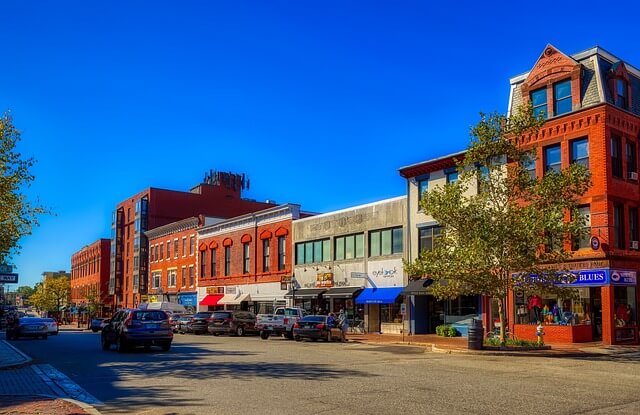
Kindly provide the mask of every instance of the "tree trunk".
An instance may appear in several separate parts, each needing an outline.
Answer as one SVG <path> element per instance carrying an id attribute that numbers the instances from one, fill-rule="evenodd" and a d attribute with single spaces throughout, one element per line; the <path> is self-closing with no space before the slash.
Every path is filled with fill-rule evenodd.
<path id="1" fill-rule="evenodd" d="M 498 310 L 500 323 L 500 328 L 499 337 L 500 345 L 503 346 L 506 344 L 505 333 L 505 314 L 503 306 L 503 298 L 499 298 L 498 306 Z"/>

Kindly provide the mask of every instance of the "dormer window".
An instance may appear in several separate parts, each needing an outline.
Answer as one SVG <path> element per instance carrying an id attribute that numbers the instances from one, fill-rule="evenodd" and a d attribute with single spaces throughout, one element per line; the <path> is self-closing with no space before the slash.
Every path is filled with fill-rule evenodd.
<path id="1" fill-rule="evenodd" d="M 570 80 L 566 80 L 555 84 L 554 87 L 554 116 L 555 116 L 570 112 L 572 109 L 571 82 Z"/>
<path id="2" fill-rule="evenodd" d="M 548 118 L 547 103 L 547 92 L 546 87 L 533 91 L 531 94 L 531 98 L 534 114 L 537 119 L 541 113 L 544 119 Z"/>
<path id="3" fill-rule="evenodd" d="M 623 109 L 628 109 L 627 88 L 627 82 L 623 79 L 618 78 L 615 82 L 616 88 L 616 99 L 615 101 L 617 106 Z"/>

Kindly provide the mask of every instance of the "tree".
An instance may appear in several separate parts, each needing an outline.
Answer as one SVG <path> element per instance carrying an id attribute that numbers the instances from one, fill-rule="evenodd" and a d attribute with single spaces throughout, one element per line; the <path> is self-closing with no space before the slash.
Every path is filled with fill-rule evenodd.
<path id="1" fill-rule="evenodd" d="M 91 288 L 87 295 L 87 309 L 89 320 L 97 315 L 101 312 L 103 303 L 101 303 L 100 298 L 99 292 L 95 288 Z"/>
<path id="2" fill-rule="evenodd" d="M 583 234 L 585 221 L 577 212 L 578 199 L 591 185 L 589 170 L 577 163 L 559 172 L 548 171 L 540 178 L 531 177 L 525 166 L 533 160 L 533 154 L 518 147 L 516 140 L 526 134 L 535 134 L 544 120 L 535 118 L 531 106 L 517 110 L 510 118 L 496 113 L 482 114 L 479 123 L 471 129 L 471 141 L 465 154 L 457 163 L 459 181 L 427 191 L 420 206 L 444 228 L 431 251 L 423 251 L 413 263 L 405 264 L 406 271 L 413 278 L 428 276 L 434 280 L 432 287 L 434 295 L 439 299 L 467 295 L 485 295 L 497 299 L 500 322 L 500 343 L 505 344 L 505 312 L 503 305 L 509 291 L 515 288 L 540 292 L 553 292 L 565 298 L 574 297 L 574 291 L 565 284 L 575 278 L 568 269 L 550 270 L 549 264 L 562 264 L 571 257 L 571 250 L 565 250 L 565 243 Z"/>
<path id="3" fill-rule="evenodd" d="M 32 287 L 28 286 L 20 286 L 16 289 L 16 293 L 24 299 L 28 299 L 35 291 L 36 290 Z"/>
<path id="4" fill-rule="evenodd" d="M 29 187 L 35 178 L 30 171 L 35 162 L 33 158 L 23 159 L 20 153 L 16 151 L 16 146 L 20 139 L 20 132 L 14 127 L 12 119 L 7 113 L 0 117 L 0 263 L 5 263 L 8 256 L 19 252 L 19 241 L 23 236 L 31 234 L 33 227 L 38 225 L 38 216 L 50 211 L 39 205 L 38 201 L 30 202 L 23 192 L 25 188 Z"/>
<path id="5" fill-rule="evenodd" d="M 52 298 L 46 290 L 44 284 L 36 284 L 35 292 L 31 295 L 30 300 L 30 304 L 35 307 L 39 311 L 51 311 L 55 308 L 55 303 Z"/>
<path id="6" fill-rule="evenodd" d="M 35 292 L 30 298 L 30 303 L 40 311 L 59 312 L 62 306 L 67 305 L 70 299 L 70 281 L 65 277 L 50 278 L 43 283 L 36 284 L 36 288 Z"/>

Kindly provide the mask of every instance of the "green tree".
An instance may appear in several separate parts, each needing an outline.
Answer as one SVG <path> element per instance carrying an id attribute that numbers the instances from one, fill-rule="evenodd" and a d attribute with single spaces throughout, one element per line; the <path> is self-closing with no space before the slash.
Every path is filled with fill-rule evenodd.
<path id="1" fill-rule="evenodd" d="M 94 288 L 91 288 L 87 295 L 87 311 L 89 320 L 97 315 L 101 312 L 103 304 L 100 301 L 100 296 L 98 291 Z"/>
<path id="2" fill-rule="evenodd" d="M 7 257 L 20 251 L 19 241 L 23 236 L 31 234 L 33 227 L 38 225 L 38 216 L 49 212 L 36 201 L 31 202 L 23 192 L 31 185 L 35 178 L 30 171 L 35 162 L 33 158 L 27 158 L 23 159 L 21 154 L 16 151 L 16 146 L 20 139 L 20 133 L 13 124 L 12 118 L 7 113 L 0 117 L 0 263 L 5 263 Z"/>
<path id="3" fill-rule="evenodd" d="M 44 284 L 36 284 L 35 292 L 31 295 L 29 300 L 31 305 L 39 311 L 51 311 L 55 308 L 55 303 L 53 299 L 50 294 L 46 290 Z"/>
<path id="4" fill-rule="evenodd" d="M 20 286 L 16 289 L 16 293 L 22 297 L 24 299 L 28 299 L 35 291 L 36 290 L 32 287 L 28 286 Z"/>
<path id="5" fill-rule="evenodd" d="M 433 293 L 438 299 L 481 294 L 497 299 L 500 322 L 500 343 L 505 343 L 505 318 L 504 301 L 510 289 L 516 288 L 541 292 L 552 292 L 569 299 L 576 294 L 562 282 L 571 282 L 574 277 L 568 269 L 550 270 L 549 264 L 562 264 L 572 256 L 571 252 L 564 249 L 564 243 L 584 234 L 584 219 L 578 214 L 577 205 L 578 199 L 591 185 L 590 174 L 584 166 L 573 164 L 567 169 L 557 172 L 549 171 L 539 178 L 531 178 L 525 166 L 533 160 L 533 154 L 523 150 L 516 143 L 518 138 L 537 132 L 544 120 L 534 118 L 531 106 L 520 109 L 510 117 L 497 114 L 482 114 L 479 123 L 471 129 L 471 142 L 462 160 L 457 161 L 459 181 L 427 191 L 421 202 L 421 208 L 443 226 L 442 234 L 434 244 L 433 251 L 423 251 L 413 263 L 405 264 L 406 271 L 413 278 L 428 276 L 433 279 Z"/>
<path id="6" fill-rule="evenodd" d="M 56 278 L 52 278 L 46 281 L 44 285 L 47 293 L 52 299 L 55 305 L 55 310 L 51 310 L 56 312 L 60 311 L 61 307 L 68 305 L 70 301 L 70 296 L 71 292 L 70 285 L 70 280 L 65 277 L 58 277 Z"/>

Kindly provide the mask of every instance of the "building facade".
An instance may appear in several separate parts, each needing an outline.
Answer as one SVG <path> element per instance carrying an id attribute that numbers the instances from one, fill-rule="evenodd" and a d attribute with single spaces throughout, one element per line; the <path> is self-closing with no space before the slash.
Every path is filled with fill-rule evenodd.
<path id="1" fill-rule="evenodd" d="M 406 282 L 402 261 L 406 228 L 406 196 L 395 198 L 293 221 L 293 234 L 295 257 L 293 288 L 286 294 L 291 304 L 302 307 L 310 313 L 338 312 L 343 308 L 353 320 L 353 324 L 362 321 L 364 330 L 374 332 L 399 333 L 403 326 L 402 306 L 403 300 L 400 294 Z"/>
<path id="2" fill-rule="evenodd" d="M 241 309 L 259 313 L 271 313 L 277 305 L 285 305 L 285 296 L 292 274 L 292 221 L 301 217 L 300 206 L 293 204 L 285 204 L 237 217 L 199 228 L 197 232 L 197 254 L 196 265 L 198 310 L 205 311 L 220 309 Z"/>
<path id="3" fill-rule="evenodd" d="M 579 299 L 572 301 L 531 293 L 516 292 L 511 296 L 509 307 L 512 330 L 521 338 L 535 338 L 534 319 L 540 317 L 548 323 L 547 340 L 572 342 L 600 340 L 607 344 L 638 343 L 638 302 L 637 274 L 640 269 L 639 231 L 640 185 L 638 178 L 638 153 L 640 133 L 640 71 L 612 54 L 598 47 L 569 56 L 548 44 L 531 70 L 510 80 L 509 112 L 514 112 L 519 105 L 531 102 L 537 114 L 542 114 L 547 120 L 537 134 L 518 138 L 518 144 L 524 148 L 534 149 L 538 160 L 527 168 L 539 177 L 547 171 L 567 167 L 571 163 L 579 163 L 588 167 L 591 173 L 593 185 L 580 201 L 580 210 L 587 222 L 588 232 L 580 241 L 565 241 L 565 248 L 574 251 L 572 262 L 562 266 L 574 271 L 577 280 L 572 284 L 579 291 Z M 555 310 L 540 316 L 531 315 L 531 297 L 544 310 Z M 572 324 L 565 326 L 568 315 Z"/>
<path id="4" fill-rule="evenodd" d="M 75 309 L 82 308 L 86 308 L 90 301 L 94 301 L 100 304 L 98 313 L 103 314 L 103 309 L 105 305 L 108 309 L 112 301 L 111 297 L 108 292 L 110 251 L 110 239 L 100 239 L 78 251 L 71 256 L 71 274 L 70 278 L 71 298 L 72 305 Z"/>
<path id="5" fill-rule="evenodd" d="M 119 203 L 112 215 L 109 292 L 114 297 L 114 307 L 136 307 L 148 293 L 149 269 L 149 247 L 145 232 L 170 223 L 202 214 L 214 217 L 226 218 L 263 209 L 274 204 L 242 199 L 241 192 L 245 187 L 244 175 L 229 173 L 213 172 L 205 177 L 205 182 L 196 186 L 188 192 L 149 188 Z"/>

